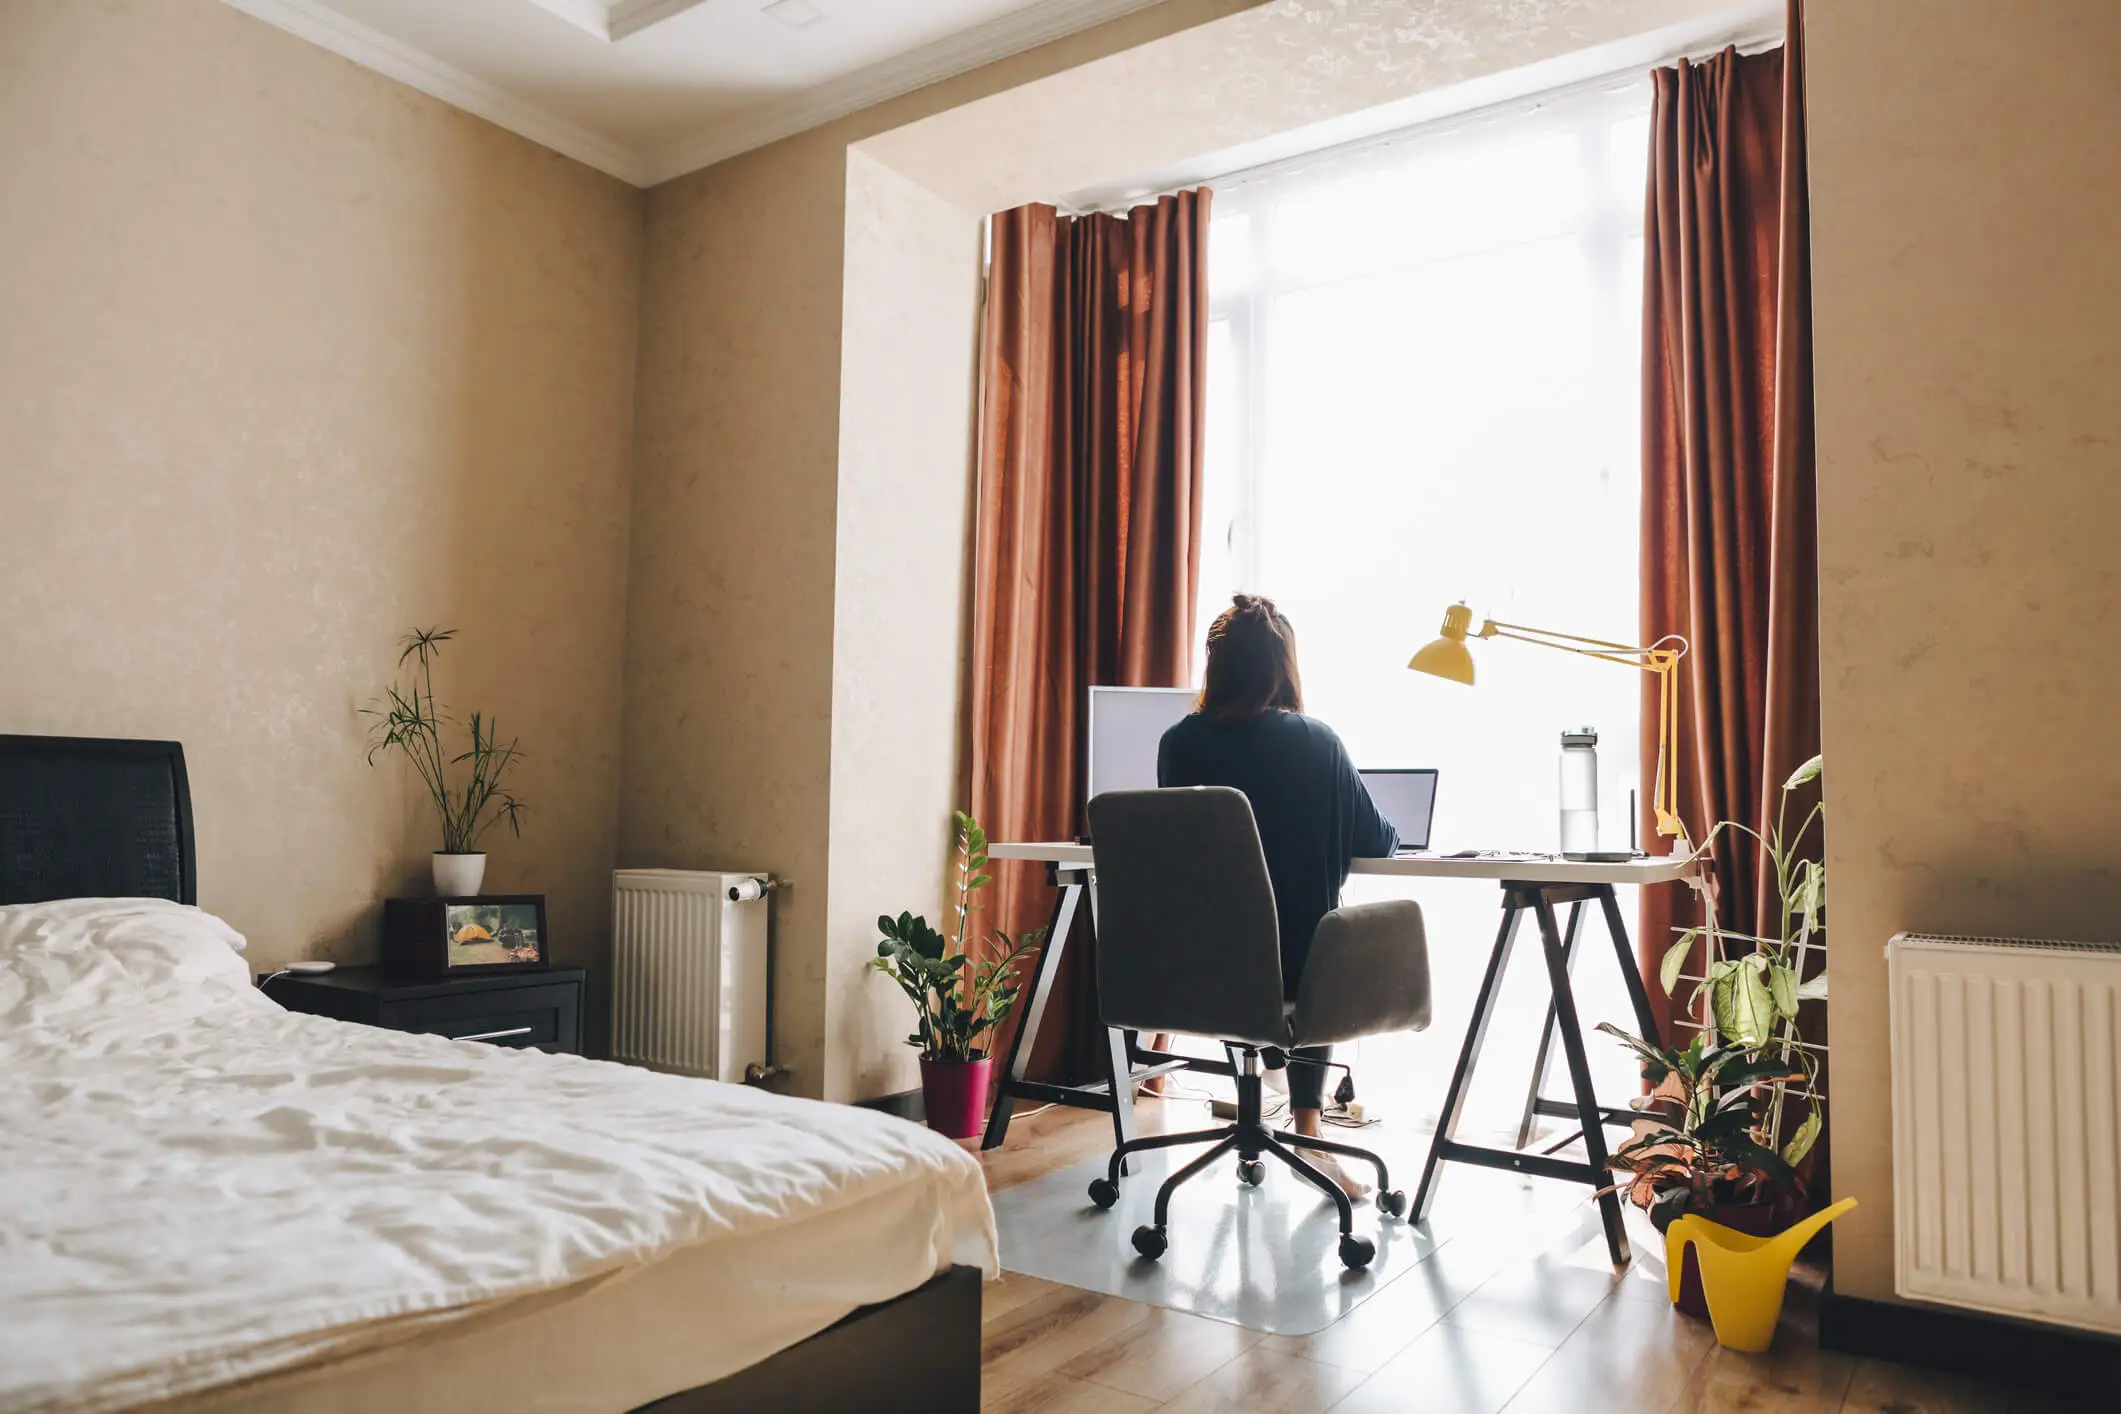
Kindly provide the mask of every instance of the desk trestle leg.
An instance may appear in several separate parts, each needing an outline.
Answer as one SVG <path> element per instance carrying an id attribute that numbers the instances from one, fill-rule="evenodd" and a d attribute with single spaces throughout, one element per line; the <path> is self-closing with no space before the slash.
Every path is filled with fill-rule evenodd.
<path id="1" fill-rule="evenodd" d="M 1607 888 L 1594 900 L 1601 906 L 1604 925 L 1628 993 L 1639 1035 L 1654 1045 L 1661 1045 L 1659 1030 L 1614 892 Z M 1520 1150 L 1529 1146 L 1538 1118 L 1575 1118 L 1577 1113 L 1574 1101 L 1548 1099 L 1546 1093 L 1556 1032 L 1556 1008 L 1550 1001 L 1515 1145 Z M 1584 901 L 1572 902 L 1568 923 L 1563 934 L 1563 949 L 1572 973 L 1578 955 Z M 1636 1118 L 1632 1112 L 1606 1108 L 1607 1123 L 1627 1125 Z M 1553 1147 L 1565 1147 L 1573 1138 L 1573 1133 L 1554 1142 Z"/>
<path id="2" fill-rule="evenodd" d="M 1593 1086 L 1574 1000 L 1568 960 L 1550 901 L 1542 893 L 1535 902 L 1545 952 L 1557 1024 L 1582 1126 L 1581 1136 L 1593 1181 L 1604 1190 L 1597 1199 L 1611 1259 L 1617 1268 L 1631 1259 L 1618 1193 L 1610 1191 L 1604 1131 L 1604 1117 Z"/>
<path id="3" fill-rule="evenodd" d="M 1610 1183 L 1603 1125 L 1628 1122 L 1629 1112 L 1603 1109 L 1595 1097 L 1570 974 L 1586 904 L 1596 902 L 1601 908 L 1629 986 L 1630 998 L 1646 1038 L 1657 1034 L 1611 886 L 1504 881 L 1504 917 L 1424 1168 L 1412 1214 L 1416 1222 L 1428 1220 L 1443 1163 L 1462 1162 L 1606 1188 Z M 1455 1138 L 1470 1082 L 1494 1014 L 1518 924 L 1527 910 L 1536 916 L 1551 996 L 1517 1149 L 1500 1149 L 1464 1143 Z M 1523 1151 L 1535 1115 L 1564 1115 L 1578 1120 L 1586 1157 L 1580 1161 Z M 1598 1200 L 1609 1252 L 1616 1267 L 1630 1260 L 1619 1195 L 1607 1192 Z M 1539 1093 L 1548 1063 L 1552 1038 L 1558 1035 L 1571 1082 L 1571 1102 L 1546 1101 Z M 1566 934 L 1557 921 L 1555 904 L 1572 905 Z"/>
<path id="4" fill-rule="evenodd" d="M 1088 872 L 1079 868 L 1063 870 L 1048 866 L 1058 892 L 1048 934 L 1038 956 L 1020 1024 L 1012 1038 L 997 1076 L 991 1110 L 982 1140 L 982 1148 L 997 1148 L 1006 1140 L 1015 1100 L 1025 1099 L 1103 1111 L 1112 1115 L 1116 1146 L 1135 1140 L 1138 1131 L 1134 1109 L 1138 1085 L 1146 1080 L 1183 1069 L 1197 1069 L 1225 1075 L 1233 1073 L 1227 1065 L 1168 1056 L 1140 1049 L 1136 1033 L 1104 1027 L 1098 1062 L 1104 1079 L 1079 1086 L 1030 1081 L 1026 1072 L 1088 884 Z"/>
<path id="5" fill-rule="evenodd" d="M 1522 1150 L 1529 1144 L 1549 1075 L 1556 1022 L 1556 1002 L 1550 999 L 1535 1056 L 1532 1080 L 1527 1092 L 1526 1102 L 1514 1146 Z M 1572 977 L 1585 904 L 1579 901 L 1570 905 L 1567 927 L 1563 935 L 1562 950 Z"/>
<path id="6" fill-rule="evenodd" d="M 1054 910 L 1044 942 L 1039 951 L 1028 999 L 1000 1071 L 981 1148 L 998 1148 L 1006 1138 L 1016 1096 L 1022 1093 L 1031 1049 L 1049 1003 L 1061 959 L 1069 939 L 1083 891 L 1082 874 L 1076 873 L 1065 879 L 1055 879 L 1057 890 Z"/>
<path id="7" fill-rule="evenodd" d="M 1454 1136 L 1463 1111 L 1471 1076 L 1480 1056 L 1521 917 L 1521 908 L 1506 902 L 1501 926 L 1478 993 L 1468 1029 L 1449 1087 L 1409 1219 L 1417 1223 L 1428 1221 L 1445 1152 L 1455 1147 Z"/>

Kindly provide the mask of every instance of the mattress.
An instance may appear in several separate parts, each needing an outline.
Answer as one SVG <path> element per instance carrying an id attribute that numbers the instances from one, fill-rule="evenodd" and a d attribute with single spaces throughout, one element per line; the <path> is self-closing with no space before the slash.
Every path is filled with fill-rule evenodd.
<path id="1" fill-rule="evenodd" d="M 816 1332 L 856 1307 L 910 1290 L 953 1263 L 994 1271 L 994 1226 L 977 1163 L 951 1142 L 883 1114 L 584 1060 L 390 1032 L 285 1012 L 250 986 L 237 935 L 212 915 L 158 900 L 81 900 L 0 910 L 0 1185 L 0 1410 L 109 1410 L 169 1401 L 184 1409 L 459 1409 L 489 1405 L 612 1411 L 728 1375 Z"/>

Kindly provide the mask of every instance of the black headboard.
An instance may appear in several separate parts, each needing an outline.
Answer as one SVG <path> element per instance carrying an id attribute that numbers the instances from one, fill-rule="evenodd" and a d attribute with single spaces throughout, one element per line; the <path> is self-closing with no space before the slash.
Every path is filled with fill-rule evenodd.
<path id="1" fill-rule="evenodd" d="M 177 742 L 0 735 L 0 905 L 79 897 L 156 897 L 196 904 L 196 877 L 192 812 L 182 748 Z"/>

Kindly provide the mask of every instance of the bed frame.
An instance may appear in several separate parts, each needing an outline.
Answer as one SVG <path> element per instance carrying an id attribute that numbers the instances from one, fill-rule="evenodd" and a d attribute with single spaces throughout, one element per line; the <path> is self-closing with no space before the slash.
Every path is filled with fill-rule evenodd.
<path id="1" fill-rule="evenodd" d="M 196 873 L 190 796 L 181 745 L 169 742 L 0 735 L 0 905 L 43 902 L 71 897 L 155 897 L 196 904 Z"/>
<path id="2" fill-rule="evenodd" d="M 196 868 L 191 801 L 182 748 L 177 742 L 0 735 L 0 906 L 79 897 L 157 897 L 196 905 Z M 778 1414 L 977 1414 L 980 1394 L 980 1273 L 971 1267 L 952 1267 L 910 1293 L 856 1311 L 826 1330 L 723 1380 L 673 1393 L 642 1408 L 655 1414 L 732 1414 L 769 1409 Z"/>

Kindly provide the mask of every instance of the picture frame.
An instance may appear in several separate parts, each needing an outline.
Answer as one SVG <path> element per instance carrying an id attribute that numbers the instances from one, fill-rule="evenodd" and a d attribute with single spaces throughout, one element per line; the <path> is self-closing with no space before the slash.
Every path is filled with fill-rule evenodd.
<path id="1" fill-rule="evenodd" d="M 398 976 L 428 977 L 550 970 L 551 965 L 544 895 L 517 894 L 385 900 L 381 958 L 384 970 Z"/>

